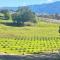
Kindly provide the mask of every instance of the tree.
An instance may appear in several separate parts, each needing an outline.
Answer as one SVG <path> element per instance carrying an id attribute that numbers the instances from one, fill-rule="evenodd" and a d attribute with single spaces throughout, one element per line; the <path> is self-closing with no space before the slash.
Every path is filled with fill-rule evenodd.
<path id="1" fill-rule="evenodd" d="M 59 27 L 59 34 L 60 32 L 60 25 Z"/>
<path id="2" fill-rule="evenodd" d="M 1 10 L 0 12 L 4 14 L 4 18 L 2 19 L 8 20 L 10 18 L 8 9 L 3 9 L 5 10 Z"/>
<path id="3" fill-rule="evenodd" d="M 15 23 L 19 24 L 21 24 L 19 23 L 24 24 L 24 22 L 31 22 L 35 23 L 36 21 L 36 17 L 35 13 L 31 11 L 28 7 L 21 7 L 16 11 L 17 12 L 12 15 L 12 19 Z"/>

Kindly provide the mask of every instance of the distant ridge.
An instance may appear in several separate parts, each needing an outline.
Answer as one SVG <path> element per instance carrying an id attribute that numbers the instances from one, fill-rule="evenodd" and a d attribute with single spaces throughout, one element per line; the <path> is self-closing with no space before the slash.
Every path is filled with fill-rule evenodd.
<path id="1" fill-rule="evenodd" d="M 60 1 L 56 1 L 58 2 L 55 2 L 47 4 L 37 5 L 33 5 L 29 6 L 34 12 L 41 13 L 46 13 L 53 14 L 57 13 L 60 14 Z"/>
<path id="2" fill-rule="evenodd" d="M 55 2 L 46 4 L 36 5 L 31 5 L 27 6 L 34 12 L 39 13 L 44 13 L 53 14 L 57 13 L 60 14 L 60 1 Z M 15 11 L 19 8 L 17 7 L 0 7 L 0 11 L 2 9 L 7 9 L 11 11 Z"/>

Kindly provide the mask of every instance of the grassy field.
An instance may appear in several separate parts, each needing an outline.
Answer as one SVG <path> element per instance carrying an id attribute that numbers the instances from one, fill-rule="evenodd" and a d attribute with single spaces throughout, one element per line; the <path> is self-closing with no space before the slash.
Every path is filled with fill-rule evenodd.
<path id="1" fill-rule="evenodd" d="M 1 23 L 4 22 L 5 23 L 7 21 L 2 20 L 4 21 L 0 20 L 0 53 L 13 54 L 31 54 L 38 53 L 36 54 L 41 53 L 49 53 L 47 52 L 51 53 L 55 53 L 53 52 L 58 53 L 60 50 L 60 34 L 58 32 L 59 28 L 59 24 L 55 23 L 46 22 L 42 21 L 40 21 L 35 25 L 37 26 L 32 26 L 28 27 L 30 26 L 20 27 L 8 26 L 4 24 Z M 12 22 L 10 21 L 9 21 L 7 22 Z"/>

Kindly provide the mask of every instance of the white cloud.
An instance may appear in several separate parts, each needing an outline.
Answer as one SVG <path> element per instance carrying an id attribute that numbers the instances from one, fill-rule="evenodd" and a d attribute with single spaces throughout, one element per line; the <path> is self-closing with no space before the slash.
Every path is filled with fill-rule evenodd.
<path id="1" fill-rule="evenodd" d="M 47 0 L 48 4 L 49 3 L 53 2 L 53 0 Z"/>
<path id="2" fill-rule="evenodd" d="M 28 5 L 24 2 L 23 1 L 21 5 L 23 6 L 25 6 Z"/>

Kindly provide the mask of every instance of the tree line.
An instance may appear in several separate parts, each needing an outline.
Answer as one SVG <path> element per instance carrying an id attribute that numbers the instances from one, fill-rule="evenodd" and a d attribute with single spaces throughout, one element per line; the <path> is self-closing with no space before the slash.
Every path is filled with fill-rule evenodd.
<path id="1" fill-rule="evenodd" d="M 8 20 L 10 19 L 10 14 L 13 22 L 14 23 L 15 23 L 19 25 L 20 24 L 24 25 L 24 22 L 29 22 L 36 23 L 36 17 L 37 17 L 35 13 L 31 11 L 31 9 L 27 7 L 20 7 L 20 9 L 19 7 L 17 11 L 16 9 L 16 12 L 9 13 L 11 12 L 7 9 L 1 10 L 0 13 L 4 14 L 4 15 L 3 19 Z"/>

